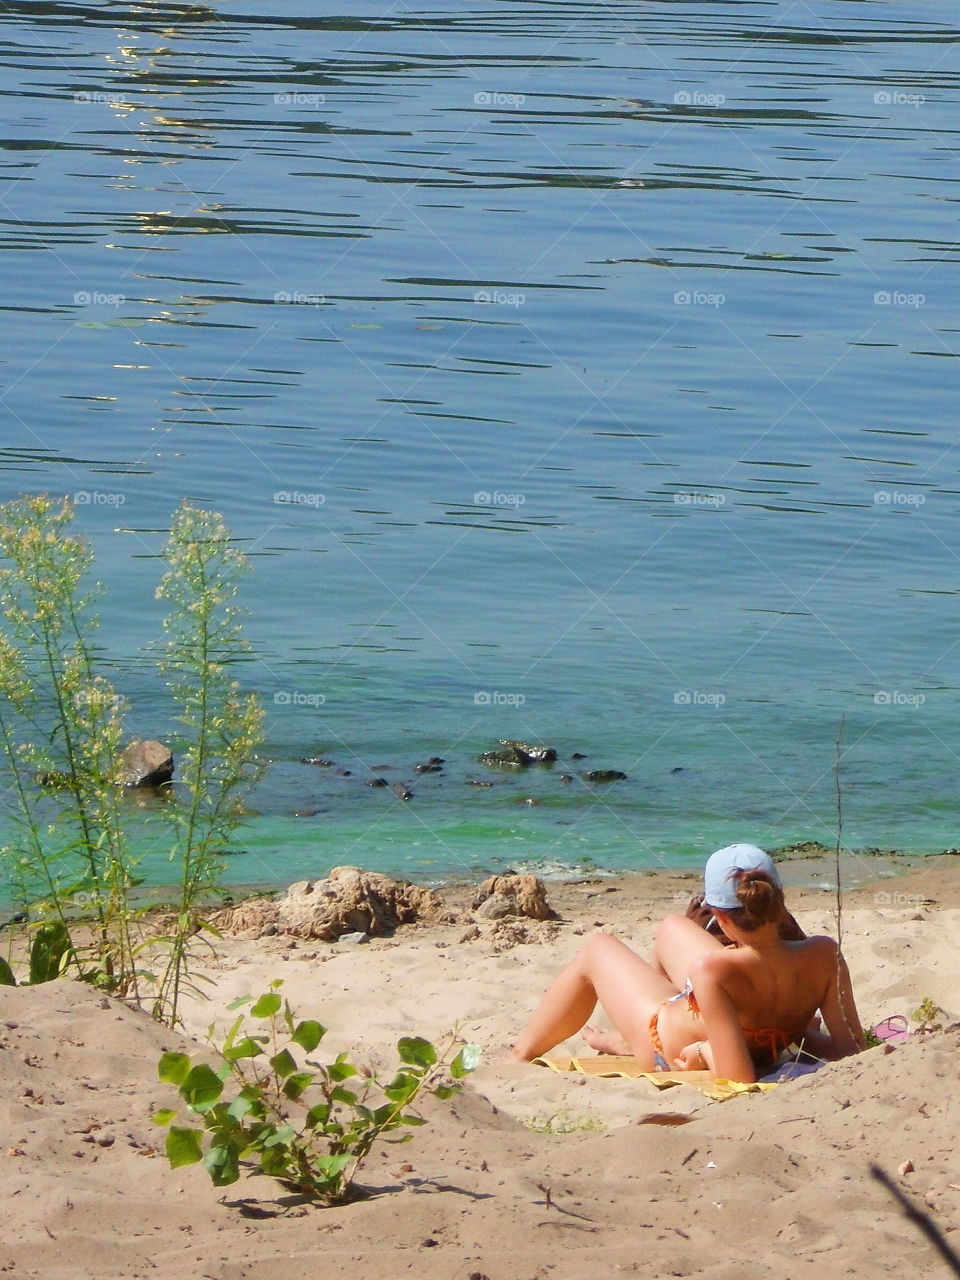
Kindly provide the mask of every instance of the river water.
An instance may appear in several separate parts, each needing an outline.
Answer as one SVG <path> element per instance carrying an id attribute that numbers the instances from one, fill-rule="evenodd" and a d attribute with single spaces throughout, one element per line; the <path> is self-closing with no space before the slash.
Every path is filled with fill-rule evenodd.
<path id="1" fill-rule="evenodd" d="M 221 509 L 255 569 L 246 587 L 252 655 L 242 674 L 268 705 L 268 770 L 230 867 L 234 880 L 278 883 L 346 862 L 432 879 L 512 865 L 692 866 L 720 842 L 833 841 L 835 744 L 842 719 L 845 842 L 929 853 L 956 843 L 960 452 L 956 420 L 960 168 L 956 8 L 936 2 L 643 2 L 344 3 L 329 17 L 305 0 L 215 4 L 5 3 L 2 13 L 2 500 L 36 490 L 71 494 L 109 590 L 101 609 L 108 672 L 129 698 L 132 733 L 175 737 L 163 690 L 144 653 L 159 630 L 158 557 L 172 508 L 184 497 Z M 506 736 L 556 746 L 560 763 L 510 776 L 483 768 L 476 756 Z M 410 787 L 413 800 L 364 784 L 375 776 Z M 591 768 L 623 770 L 619 783 L 585 782 Z M 435 775 L 413 770 L 432 755 L 447 761 Z M 163 879 L 163 855 L 151 851 L 147 874 Z"/>

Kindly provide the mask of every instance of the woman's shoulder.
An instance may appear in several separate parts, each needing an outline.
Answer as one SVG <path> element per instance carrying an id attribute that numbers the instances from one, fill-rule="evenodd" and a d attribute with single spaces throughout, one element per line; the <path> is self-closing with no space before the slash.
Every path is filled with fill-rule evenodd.
<path id="1" fill-rule="evenodd" d="M 789 945 L 805 951 L 809 954 L 816 952 L 821 953 L 826 956 L 835 957 L 839 950 L 837 941 L 829 935 L 812 935 Z"/>

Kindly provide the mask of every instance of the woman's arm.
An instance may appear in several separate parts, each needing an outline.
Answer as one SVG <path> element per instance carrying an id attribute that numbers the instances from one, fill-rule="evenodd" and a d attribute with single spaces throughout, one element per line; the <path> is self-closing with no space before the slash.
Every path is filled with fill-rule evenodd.
<path id="1" fill-rule="evenodd" d="M 701 957 L 691 968 L 690 975 L 702 1021 L 710 1054 L 709 1067 L 715 1077 L 746 1083 L 756 1082 L 756 1071 L 741 1028 L 736 1008 L 720 981 L 716 961 L 725 962 L 726 956 L 721 952 L 715 955 Z"/>
<path id="2" fill-rule="evenodd" d="M 833 1056 L 839 1058 L 858 1053 L 867 1046 L 855 1002 L 849 973 L 846 963 L 835 942 L 831 939 L 824 939 L 831 943 L 831 959 L 828 969 L 827 987 L 821 1003 L 821 1011 L 834 1051 Z"/>

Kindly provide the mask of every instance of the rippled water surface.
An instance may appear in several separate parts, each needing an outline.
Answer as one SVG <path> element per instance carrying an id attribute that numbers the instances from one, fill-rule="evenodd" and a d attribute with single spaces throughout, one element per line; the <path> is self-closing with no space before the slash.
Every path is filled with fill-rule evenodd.
<path id="1" fill-rule="evenodd" d="M 171 731 L 162 689 L 142 657 L 159 624 L 156 559 L 172 507 L 184 496 L 222 509 L 252 561 L 249 681 L 269 705 L 269 773 L 232 870 L 247 880 L 283 880 L 345 861 L 434 876 L 531 859 L 628 867 L 691 860 L 730 836 L 768 844 L 833 837 L 833 744 L 844 715 L 846 840 L 853 845 L 933 850 L 956 844 L 960 448 L 956 419 L 960 166 L 956 8 L 940 3 L 829 2 L 392 4 L 273 1 L 263 7 L 221 5 L 7 3 L 0 14 L 3 107 L 0 230 L 4 267 L 0 499 L 40 489 L 73 494 L 110 592 L 102 611 L 111 673 L 131 699 L 131 729 L 151 736 Z M 550 742 L 564 757 L 555 768 L 511 777 L 485 770 L 475 757 L 503 736 Z M 363 784 L 374 775 L 411 786 L 413 801 Z M 604 787 L 579 775 L 605 766 L 629 776 Z M 435 754 L 447 760 L 442 774 L 415 776 L 413 765 Z"/>

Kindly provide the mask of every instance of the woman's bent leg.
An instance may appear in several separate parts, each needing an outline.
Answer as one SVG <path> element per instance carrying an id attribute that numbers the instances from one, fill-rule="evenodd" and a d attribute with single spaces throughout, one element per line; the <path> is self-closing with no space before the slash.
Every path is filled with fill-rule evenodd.
<path id="1" fill-rule="evenodd" d="M 681 989 L 687 980 L 692 962 L 703 954 L 723 949 L 723 944 L 694 921 L 680 915 L 672 915 L 665 918 L 658 927 L 652 954 L 652 963 L 656 972 L 665 976 L 677 989 Z"/>
<path id="2" fill-rule="evenodd" d="M 511 1056 L 525 1062 L 546 1052 L 581 1029 L 599 1002 L 635 1057 L 649 1070 L 653 1069 L 653 1051 L 649 1036 L 649 1020 L 660 1004 L 674 994 L 676 989 L 626 945 L 610 935 L 599 934 L 590 938 L 570 964 L 559 974 L 545 994 L 515 1046 Z"/>

